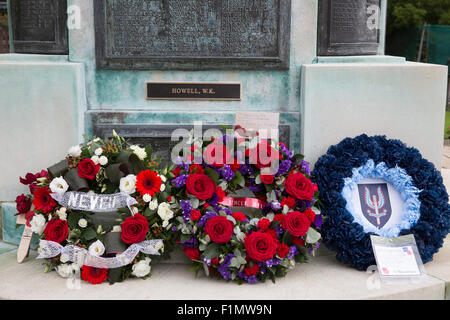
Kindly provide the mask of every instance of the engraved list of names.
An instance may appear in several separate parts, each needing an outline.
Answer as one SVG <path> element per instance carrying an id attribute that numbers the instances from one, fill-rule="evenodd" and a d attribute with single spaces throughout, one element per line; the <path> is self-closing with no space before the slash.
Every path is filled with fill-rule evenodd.
<path id="1" fill-rule="evenodd" d="M 100 67 L 122 68 L 126 67 L 134 69 L 149 68 L 197 68 L 203 65 L 225 64 L 243 67 L 250 66 L 255 63 L 261 67 L 265 65 L 275 69 L 277 65 L 286 65 L 286 51 L 290 45 L 285 33 L 289 34 L 290 1 L 280 0 L 143 0 L 136 1 L 118 0 L 109 1 L 100 0 L 96 5 L 97 37 L 100 41 L 96 57 L 100 59 Z"/>

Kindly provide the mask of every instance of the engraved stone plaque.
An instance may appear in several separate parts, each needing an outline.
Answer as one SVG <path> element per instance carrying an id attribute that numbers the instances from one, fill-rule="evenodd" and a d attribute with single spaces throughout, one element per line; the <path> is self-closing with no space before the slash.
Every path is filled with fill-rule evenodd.
<path id="1" fill-rule="evenodd" d="M 357 55 L 377 55 L 380 44 L 380 26 L 381 0 L 319 0 L 318 50 L 318 56 L 334 56 Z"/>
<path id="2" fill-rule="evenodd" d="M 14 52 L 19 53 L 59 54 L 68 54 L 67 28 L 66 27 L 67 13 L 66 15 L 67 5 L 66 1 L 56 0 L 10 0 L 11 22 Z"/>
<path id="3" fill-rule="evenodd" d="M 289 69 L 290 14 L 291 0 L 138 0 L 134 1 L 122 0 L 96 0 L 95 5 L 96 45 L 97 67 L 109 69 L 164 69 L 193 70 L 222 69 Z"/>

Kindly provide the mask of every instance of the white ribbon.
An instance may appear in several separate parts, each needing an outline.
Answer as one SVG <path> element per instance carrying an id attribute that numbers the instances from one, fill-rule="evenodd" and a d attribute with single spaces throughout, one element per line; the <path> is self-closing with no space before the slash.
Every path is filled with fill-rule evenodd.
<path id="1" fill-rule="evenodd" d="M 64 247 L 56 242 L 44 240 L 40 240 L 40 246 L 38 250 L 39 256 L 35 259 L 51 258 L 61 254 L 61 259 L 64 261 L 70 261 L 82 266 L 89 266 L 97 268 L 108 268 L 108 269 L 121 267 L 131 263 L 139 252 L 151 255 L 160 255 L 159 250 L 163 248 L 163 240 L 159 239 L 155 240 L 147 240 L 133 244 L 122 253 L 110 258 L 105 258 L 91 255 L 86 249 L 73 245 L 68 245 Z"/>

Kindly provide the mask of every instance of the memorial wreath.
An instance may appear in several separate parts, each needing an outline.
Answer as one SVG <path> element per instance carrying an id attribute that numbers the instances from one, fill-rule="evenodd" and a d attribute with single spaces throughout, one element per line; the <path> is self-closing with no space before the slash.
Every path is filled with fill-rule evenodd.
<path id="1" fill-rule="evenodd" d="M 191 269 L 198 273 L 202 268 L 207 276 L 236 281 L 240 283 L 256 283 L 271 279 L 274 283 L 276 277 L 283 277 L 298 262 L 305 262 L 314 255 L 319 245 L 320 235 L 319 230 L 322 221 L 319 209 L 313 208 L 317 194 L 317 187 L 309 178 L 309 167 L 301 155 L 295 155 L 283 144 L 257 136 L 247 139 L 243 129 L 234 132 L 234 136 L 217 136 L 206 142 L 197 139 L 191 139 L 189 146 L 194 155 L 180 157 L 170 176 L 173 193 L 177 201 L 179 213 L 176 218 L 177 228 L 181 233 L 179 243 L 183 246 L 185 254 L 194 262 Z M 240 191 L 252 192 L 255 197 L 230 197 Z M 236 207 L 247 207 L 237 212 Z M 194 161 L 200 158 L 204 161 Z"/>
<path id="2" fill-rule="evenodd" d="M 376 264 L 371 245 L 370 234 L 390 238 L 410 234 L 414 235 L 423 263 L 429 262 L 441 246 L 450 229 L 450 207 L 448 203 L 448 196 L 440 172 L 436 170 L 433 164 L 423 158 L 417 149 L 408 147 L 399 140 L 389 140 L 382 136 L 369 137 L 365 134 L 354 138 L 347 138 L 338 144 L 329 148 L 327 153 L 319 159 L 312 174 L 313 180 L 319 187 L 322 212 L 325 218 L 322 228 L 323 241 L 328 248 L 337 252 L 337 259 L 359 270 L 365 270 L 371 265 Z"/>
<path id="3" fill-rule="evenodd" d="M 31 195 L 19 195 L 16 200 L 18 214 L 25 214 L 26 224 L 31 231 L 40 235 L 39 258 L 46 258 L 46 271 L 55 269 L 60 276 L 68 278 L 79 271 L 83 280 L 96 284 L 107 280 L 111 283 L 121 281 L 131 276 L 145 278 L 150 276 L 152 256 L 154 260 L 165 258 L 175 245 L 176 233 L 172 229 L 173 209 L 175 205 L 170 196 L 170 186 L 166 184 L 167 167 L 158 174 L 159 164 L 152 158 L 150 146 L 143 148 L 137 145 L 132 145 L 113 131 L 113 138 L 94 138 L 70 149 L 66 158 L 60 162 L 36 174 L 27 173 L 25 178 L 20 178 L 21 183 L 29 186 Z"/>

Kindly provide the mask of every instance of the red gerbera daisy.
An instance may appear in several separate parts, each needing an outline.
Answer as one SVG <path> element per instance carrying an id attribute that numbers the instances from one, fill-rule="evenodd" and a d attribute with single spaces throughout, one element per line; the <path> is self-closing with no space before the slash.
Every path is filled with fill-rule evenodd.
<path id="1" fill-rule="evenodd" d="M 149 194 L 150 196 L 154 196 L 154 194 L 160 191 L 160 189 L 162 182 L 161 178 L 160 178 L 156 172 L 148 170 L 144 170 L 146 171 L 142 171 L 137 175 L 136 180 L 136 188 L 141 194 L 142 195 Z"/>
<path id="2" fill-rule="evenodd" d="M 99 284 L 103 282 L 107 279 L 108 275 L 108 269 L 104 268 L 98 268 L 86 266 L 84 266 L 80 269 L 82 269 L 81 278 L 85 281 L 89 282 L 92 284 Z"/>
<path id="3" fill-rule="evenodd" d="M 49 212 L 55 207 L 56 203 L 52 197 L 51 196 L 48 187 L 40 187 L 35 190 L 35 191 L 33 195 L 34 197 L 33 204 L 36 210 L 43 211 L 44 213 L 48 213 Z"/>

